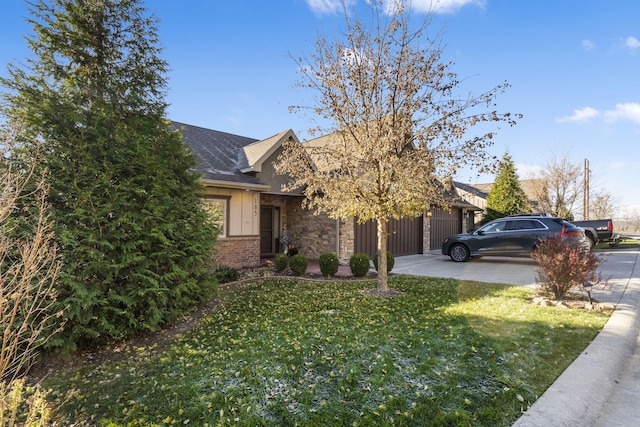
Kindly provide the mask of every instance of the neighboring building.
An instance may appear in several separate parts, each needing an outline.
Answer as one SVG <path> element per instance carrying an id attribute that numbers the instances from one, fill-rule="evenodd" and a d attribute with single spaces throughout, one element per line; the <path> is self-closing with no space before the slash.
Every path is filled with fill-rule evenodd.
<path id="1" fill-rule="evenodd" d="M 480 208 L 483 214 L 486 209 L 488 195 L 494 183 L 468 184 L 455 181 L 454 182 L 455 187 L 460 197 L 466 201 Z M 520 180 L 520 185 L 528 201 L 532 212 L 540 211 L 538 198 L 539 190 L 538 190 L 543 184 L 543 180 L 529 179 L 531 180 Z"/>
<path id="2" fill-rule="evenodd" d="M 195 154 L 199 160 L 197 171 L 203 174 L 202 181 L 205 187 L 205 202 L 210 209 L 220 215 L 223 232 L 217 242 L 216 262 L 218 266 L 245 267 L 258 265 L 261 258 L 267 258 L 285 250 L 281 240 L 285 230 L 290 243 L 310 259 L 317 259 L 323 252 L 333 252 L 345 263 L 353 253 L 366 253 L 372 256 L 376 251 L 377 233 L 374 221 L 359 225 L 355 220 L 333 220 L 324 215 L 317 215 L 301 207 L 303 198 L 302 192 L 285 192 L 280 189 L 287 178 L 275 174 L 273 166 L 282 149 L 282 143 L 287 140 L 300 141 L 291 129 L 262 140 L 249 138 L 181 123 L 173 122 L 174 127 L 182 133 L 185 143 Z M 390 222 L 388 248 L 396 256 L 424 253 L 439 248 L 444 237 L 473 228 L 473 212 L 478 208 L 460 199 L 451 185 L 452 208 L 448 210 L 435 209 L 423 216 Z"/>
<path id="3" fill-rule="evenodd" d="M 485 189 L 490 188 L 492 184 L 479 184 L 475 185 L 465 184 L 460 182 L 454 181 L 454 185 L 460 197 L 464 200 L 478 207 L 484 212 L 486 208 L 488 193 Z"/>

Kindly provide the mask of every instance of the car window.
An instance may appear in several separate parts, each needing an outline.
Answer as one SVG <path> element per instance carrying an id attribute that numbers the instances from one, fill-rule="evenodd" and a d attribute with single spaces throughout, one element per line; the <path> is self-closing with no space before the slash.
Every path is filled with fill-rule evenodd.
<path id="1" fill-rule="evenodd" d="M 535 220 L 532 220 L 532 228 L 539 229 L 544 229 L 548 228 L 544 224 L 539 221 Z"/>
<path id="2" fill-rule="evenodd" d="M 532 230 L 544 228 L 543 224 L 538 221 L 534 220 L 519 220 L 515 221 L 509 221 L 507 230 Z"/>
<path id="3" fill-rule="evenodd" d="M 526 221 L 509 221 L 507 225 L 507 229 L 511 231 L 515 230 L 519 230 L 526 229 Z"/>
<path id="4" fill-rule="evenodd" d="M 481 230 L 485 232 L 495 232 L 506 231 L 507 221 L 495 221 L 497 222 L 490 223 L 488 224 L 484 227 L 479 230 Z"/>

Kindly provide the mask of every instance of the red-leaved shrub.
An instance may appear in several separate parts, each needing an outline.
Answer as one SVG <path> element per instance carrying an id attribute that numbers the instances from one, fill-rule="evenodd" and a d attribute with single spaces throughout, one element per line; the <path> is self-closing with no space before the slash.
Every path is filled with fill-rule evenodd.
<path id="1" fill-rule="evenodd" d="M 559 238 L 551 238 L 540 242 L 531 255 L 539 266 L 537 281 L 541 291 L 545 293 L 553 294 L 555 299 L 559 300 L 563 298 L 571 288 L 578 288 L 584 290 L 584 283 L 597 284 L 603 280 L 597 269 L 601 261 L 595 253 L 573 246 L 569 246 Z"/>

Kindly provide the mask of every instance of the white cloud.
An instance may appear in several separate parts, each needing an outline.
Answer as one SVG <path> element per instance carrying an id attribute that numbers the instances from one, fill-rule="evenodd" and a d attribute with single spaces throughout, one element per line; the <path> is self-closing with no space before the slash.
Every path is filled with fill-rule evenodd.
<path id="1" fill-rule="evenodd" d="M 348 8 L 355 4 L 356 0 L 312 0 L 307 0 L 307 3 L 312 10 L 317 13 L 324 14 L 334 14 L 338 12 L 342 12 L 343 8 L 343 1 L 344 1 L 344 6 Z"/>
<path id="2" fill-rule="evenodd" d="M 628 120 L 638 124 L 640 124 L 640 103 L 620 103 L 615 105 L 615 109 L 606 111 L 604 113 L 605 120 L 609 122 L 615 122 L 623 120 Z"/>
<path id="3" fill-rule="evenodd" d="M 633 49 L 635 49 L 640 48 L 640 40 L 636 39 L 638 38 L 632 37 L 631 36 L 627 38 L 625 44 L 628 48 Z"/>
<path id="4" fill-rule="evenodd" d="M 463 7 L 469 5 L 475 5 L 483 7 L 487 0 L 412 0 L 411 3 L 412 8 L 418 12 L 452 13 L 456 12 Z"/>
<path id="5" fill-rule="evenodd" d="M 640 125 L 640 103 L 628 102 L 630 103 L 620 103 L 616 104 L 614 109 L 609 110 L 599 111 L 593 108 L 589 107 L 573 110 L 573 115 L 556 119 L 558 123 L 571 122 L 586 122 L 599 117 L 610 123 L 622 121 L 630 121 Z"/>
<path id="6" fill-rule="evenodd" d="M 573 110 L 573 115 L 556 119 L 557 122 L 586 122 L 596 117 L 600 114 L 596 109 L 589 107 L 585 107 L 585 108 Z"/>
<path id="7" fill-rule="evenodd" d="M 583 49 L 587 50 L 591 50 L 595 48 L 596 46 L 594 42 L 590 40 L 586 39 L 582 41 L 582 45 Z"/>

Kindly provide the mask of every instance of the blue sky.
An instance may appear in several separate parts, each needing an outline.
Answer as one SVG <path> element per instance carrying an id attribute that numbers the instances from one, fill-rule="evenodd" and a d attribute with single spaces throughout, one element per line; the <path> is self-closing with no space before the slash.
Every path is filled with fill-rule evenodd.
<path id="1" fill-rule="evenodd" d="M 500 130 L 490 151 L 500 158 L 508 150 L 517 166 L 522 179 L 528 171 L 545 165 L 552 155 L 568 155 L 573 162 L 581 164 L 585 158 L 589 159 L 593 177 L 590 187 L 611 192 L 620 207 L 617 215 L 640 210 L 640 84 L 640 4 L 637 0 L 617 0 L 609 2 L 588 0 L 441 0 L 433 29 L 442 30 L 446 59 L 456 62 L 453 69 L 463 81 L 461 90 L 478 94 L 506 81 L 512 86 L 497 99 L 498 111 L 524 114 L 515 127 Z M 298 77 L 296 64 L 289 56 L 312 53 L 317 32 L 332 37 L 340 29 L 343 18 L 335 0 L 287 0 L 267 1 L 245 0 L 193 0 L 169 1 L 147 0 L 145 6 L 160 19 L 160 35 L 165 57 L 170 66 L 168 99 L 170 119 L 245 136 L 261 139 L 290 128 L 302 135 L 309 125 L 304 118 L 290 113 L 288 107 L 295 104 L 310 105 L 313 94 L 294 87 Z M 3 0 L 3 12 L 0 16 L 0 74 L 5 75 L 7 62 L 19 62 L 29 54 L 23 38 L 31 30 L 23 18 L 28 14 L 23 0 Z M 470 173 L 457 178 L 470 183 L 492 181 L 492 176 L 477 177 Z M 364 7 L 364 0 L 347 0 L 354 14 Z M 414 12 L 428 7 L 430 0 L 413 0 Z"/>

